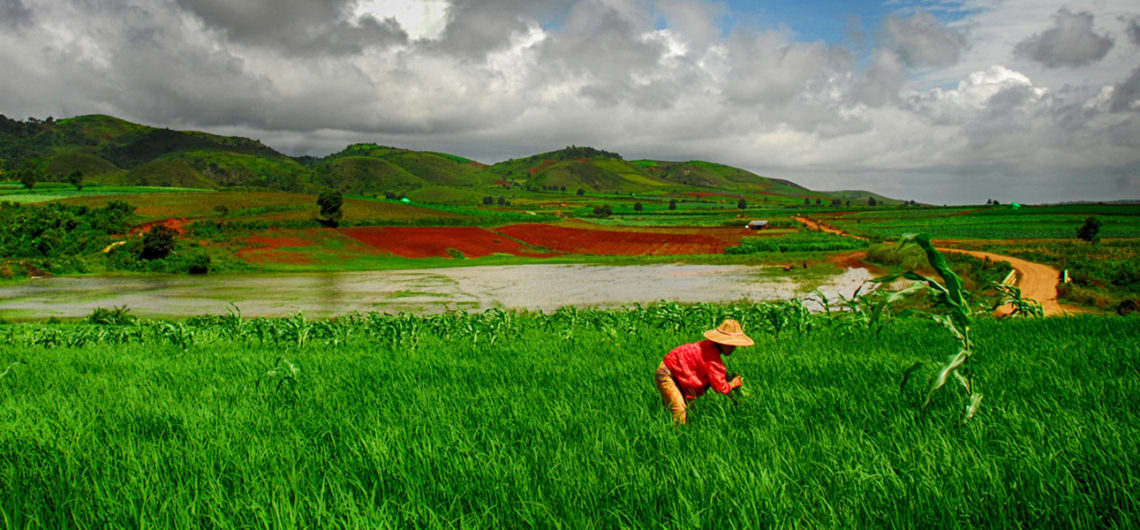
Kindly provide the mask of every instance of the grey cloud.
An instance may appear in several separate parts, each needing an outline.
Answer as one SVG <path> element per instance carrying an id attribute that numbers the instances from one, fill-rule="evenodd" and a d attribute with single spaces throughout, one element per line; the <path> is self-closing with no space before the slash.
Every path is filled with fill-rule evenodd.
<path id="1" fill-rule="evenodd" d="M 1113 112 L 1123 112 L 1131 110 L 1134 105 L 1140 103 L 1140 67 L 1137 67 L 1126 80 L 1119 84 L 1115 85 L 1110 101 L 1110 110 Z"/>
<path id="2" fill-rule="evenodd" d="M 6 27 L 18 29 L 32 21 L 32 13 L 30 9 L 25 6 L 21 0 L 0 0 L 0 27 Z"/>
<path id="3" fill-rule="evenodd" d="M 1015 54 L 1025 57 L 1051 68 L 1064 66 L 1073 67 L 1084 65 L 1104 58 L 1113 46 L 1113 40 L 1109 37 L 1096 34 L 1092 27 L 1094 16 L 1089 13 L 1074 13 L 1062 8 L 1055 16 L 1054 26 L 1041 33 L 1032 36 L 1018 43 L 1014 50 Z"/>
<path id="4" fill-rule="evenodd" d="M 905 81 L 906 70 L 899 56 L 890 49 L 879 49 L 874 54 L 871 65 L 861 77 L 853 94 L 855 100 L 866 104 L 872 107 L 880 107 L 897 100 L 899 92 Z"/>
<path id="5" fill-rule="evenodd" d="M 947 66 L 957 62 L 961 53 L 966 46 L 966 39 L 960 32 L 941 26 L 933 15 L 923 10 L 917 10 L 911 18 L 902 18 L 892 15 L 887 17 L 882 32 L 885 44 L 896 53 L 904 64 L 912 67 Z"/>
<path id="6" fill-rule="evenodd" d="M 730 73 L 722 88 L 730 101 L 745 105 L 782 105 L 804 92 L 812 92 L 824 86 L 829 76 L 835 72 L 850 67 L 853 60 L 850 54 L 841 48 L 828 47 L 819 42 L 811 43 L 785 43 L 780 35 L 773 33 L 767 33 L 754 36 L 736 34 L 730 41 L 728 46 Z"/>
<path id="7" fill-rule="evenodd" d="M 549 36 L 536 50 L 539 75 L 531 80 L 541 86 L 563 83 L 577 79 L 583 83 L 581 94 L 604 106 L 627 102 L 657 107 L 668 106 L 686 76 L 683 71 L 670 72 L 680 77 L 664 79 L 657 75 L 660 63 L 667 50 L 662 42 L 640 38 L 644 29 L 611 7 L 585 2 L 573 9 L 561 30 L 551 32 Z M 657 88 L 651 102 L 641 100 L 651 85 Z"/>
<path id="8" fill-rule="evenodd" d="M 504 47 L 510 43 L 513 36 L 526 31 L 530 23 L 560 11 L 570 4 L 569 0 L 537 3 L 527 0 L 453 0 L 449 8 L 446 27 L 437 41 L 426 43 L 427 48 L 441 51 L 455 56 L 479 60 L 488 53 Z"/>
<path id="9" fill-rule="evenodd" d="M 203 20 L 206 24 L 219 30 L 235 42 L 272 48 L 293 55 L 335 55 L 358 54 L 368 48 L 376 46 L 383 48 L 407 42 L 407 34 L 396 21 L 389 19 L 379 21 L 369 15 L 355 21 L 349 19 L 351 7 L 356 3 L 352 0 L 244 0 L 240 1 L 222 0 L 177 0 L 180 5 Z"/>
<path id="10" fill-rule="evenodd" d="M 1136 46 L 1140 46 L 1140 18 L 1134 18 L 1127 24 L 1126 33 L 1130 42 Z"/>

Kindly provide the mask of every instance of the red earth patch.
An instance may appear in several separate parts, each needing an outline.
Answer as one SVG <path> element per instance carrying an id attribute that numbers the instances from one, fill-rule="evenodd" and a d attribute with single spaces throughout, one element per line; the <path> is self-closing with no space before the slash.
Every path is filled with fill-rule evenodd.
<path id="1" fill-rule="evenodd" d="M 666 255 L 721 254 L 727 246 L 739 243 L 739 235 L 726 237 L 723 230 L 710 229 L 705 233 L 679 233 L 695 231 L 692 229 L 680 229 L 675 232 L 659 231 L 622 231 L 573 228 L 542 224 L 525 224 L 502 227 L 497 231 L 532 245 L 563 253 L 602 255 Z"/>
<path id="2" fill-rule="evenodd" d="M 240 249 L 236 253 L 237 257 L 251 263 L 306 264 L 312 262 L 308 257 L 294 252 L 282 251 L 281 249 L 316 245 L 316 242 L 274 231 L 270 231 L 263 234 L 250 236 L 244 240 L 250 247 Z"/>
<path id="3" fill-rule="evenodd" d="M 137 226 L 130 230 L 130 235 L 134 235 L 143 234 L 149 232 L 151 228 L 158 225 L 162 225 L 173 230 L 180 235 L 187 233 L 185 226 L 191 220 L 186 218 L 169 218 L 160 221 L 156 221 Z"/>
<path id="4" fill-rule="evenodd" d="M 447 249 L 455 249 L 461 252 L 467 257 L 482 257 L 500 253 L 522 256 L 542 257 L 551 255 L 534 251 L 507 237 L 478 227 L 355 227 L 338 229 L 340 233 L 374 247 L 399 256 L 412 258 L 427 257 L 448 257 Z"/>

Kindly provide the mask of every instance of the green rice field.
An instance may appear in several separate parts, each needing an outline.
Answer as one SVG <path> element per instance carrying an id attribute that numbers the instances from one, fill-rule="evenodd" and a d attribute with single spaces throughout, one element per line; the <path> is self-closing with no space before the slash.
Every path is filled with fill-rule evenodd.
<path id="1" fill-rule="evenodd" d="M 878 240 L 893 240 L 908 232 L 927 232 L 941 239 L 974 239 L 989 240 L 1012 239 L 1074 239 L 1076 230 L 1087 217 L 1095 217 L 1103 223 L 1098 234 L 1103 238 L 1140 238 L 1140 209 L 1135 205 L 1090 205 L 1039 206 L 1014 209 L 1004 206 L 873 210 L 837 216 L 822 213 L 817 216 L 828 223 L 854 234 Z"/>
<path id="2" fill-rule="evenodd" d="M 1001 321 L 983 317 L 975 324 L 975 387 L 986 396 L 976 418 L 961 426 L 962 393 L 948 386 L 924 409 L 909 385 L 900 393 L 901 373 L 918 360 L 943 359 L 957 350 L 943 328 L 929 321 L 897 320 L 877 335 L 851 314 L 808 315 L 786 302 L 781 305 L 656 305 L 609 310 L 564 309 L 549 314 L 501 312 L 426 316 L 359 314 L 332 320 L 241 318 L 237 315 L 143 322 L 107 310 L 82 323 L 0 325 L 0 524 L 5 528 L 66 527 L 316 527 L 377 528 L 466 527 L 747 527 L 796 526 L 822 528 L 1135 527 L 1140 500 L 1140 318 L 1091 316 Z M 713 394 L 694 402 L 688 426 L 673 426 L 653 387 L 653 371 L 666 352 L 730 316 L 740 319 L 757 344 L 725 359 L 730 371 L 742 373 L 747 391 L 738 404 Z"/>

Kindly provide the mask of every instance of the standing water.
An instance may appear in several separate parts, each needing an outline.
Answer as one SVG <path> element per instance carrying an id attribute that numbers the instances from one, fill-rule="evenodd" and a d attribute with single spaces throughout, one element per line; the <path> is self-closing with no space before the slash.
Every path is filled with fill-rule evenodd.
<path id="1" fill-rule="evenodd" d="M 358 311 L 436 313 L 449 310 L 522 309 L 552 311 L 563 306 L 617 306 L 665 300 L 686 303 L 702 302 L 765 301 L 803 297 L 816 287 L 830 299 L 840 295 L 849 296 L 872 275 L 866 269 L 853 268 L 808 289 L 788 278 L 770 274 L 771 269 L 734 265 L 697 265 L 679 264 L 622 266 L 569 265 L 486 266 L 445 269 L 246 275 L 174 276 L 167 275 L 54 277 L 0 286 L 0 316 L 11 319 L 76 318 L 87 316 L 96 308 L 128 307 L 133 315 L 144 317 L 179 317 L 206 314 L 226 314 L 230 302 L 238 306 L 244 316 L 280 316 L 298 313 L 319 317 Z"/>

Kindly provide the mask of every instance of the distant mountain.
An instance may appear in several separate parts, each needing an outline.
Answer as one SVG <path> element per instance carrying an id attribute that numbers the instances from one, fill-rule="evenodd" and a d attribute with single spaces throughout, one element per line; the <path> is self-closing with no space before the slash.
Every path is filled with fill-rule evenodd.
<path id="1" fill-rule="evenodd" d="M 433 197 L 460 197 L 462 201 L 496 189 L 513 188 L 535 191 L 559 190 L 617 194 L 722 195 L 778 204 L 797 204 L 802 202 L 865 201 L 872 196 L 879 202 L 898 202 L 864 191 L 816 192 L 785 180 L 763 177 L 741 169 L 703 161 L 674 162 L 647 160 L 627 161 L 619 154 L 590 147 L 571 146 L 560 150 L 488 165 L 454 155 L 367 144 L 355 144 L 326 157 L 289 157 L 253 139 L 148 127 L 105 115 L 90 115 L 58 120 L 12 120 L 0 114 L 0 178 L 12 180 L 25 171 L 34 172 L 39 180 L 61 181 L 77 170 L 88 183 L 213 188 L 246 187 L 312 192 L 329 186 L 353 194 L 395 193 Z"/>

